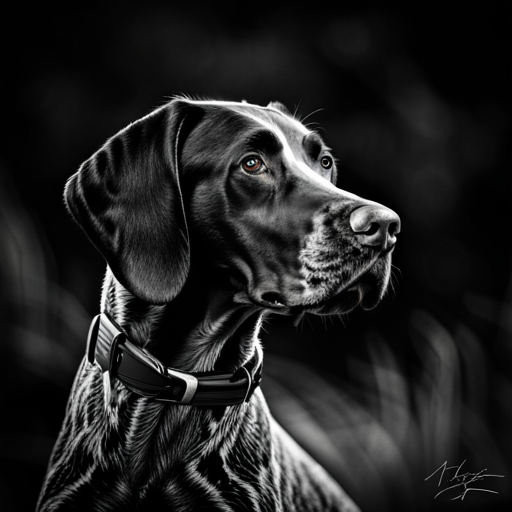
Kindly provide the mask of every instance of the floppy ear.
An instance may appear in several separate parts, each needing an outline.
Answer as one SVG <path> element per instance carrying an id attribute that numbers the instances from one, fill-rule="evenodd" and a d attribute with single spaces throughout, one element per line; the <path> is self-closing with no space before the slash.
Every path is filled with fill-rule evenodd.
<path id="1" fill-rule="evenodd" d="M 172 300 L 182 288 L 187 278 L 190 262 L 188 234 L 179 179 L 178 157 L 180 137 L 185 137 L 185 133 L 180 133 L 186 114 L 187 101 L 173 100 L 168 104 L 130 125 L 108 140 L 106 144 L 80 167 L 79 171 L 68 180 L 64 193 L 65 201 L 70 212 L 105 259 L 120 283 L 136 296 L 151 303 L 160 304 Z"/>

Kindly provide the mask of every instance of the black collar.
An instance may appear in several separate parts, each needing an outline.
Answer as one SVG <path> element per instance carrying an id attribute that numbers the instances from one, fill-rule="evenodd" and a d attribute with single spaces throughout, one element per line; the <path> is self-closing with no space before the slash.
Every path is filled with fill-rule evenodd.
<path id="1" fill-rule="evenodd" d="M 261 381 L 262 365 L 262 351 L 258 344 L 255 354 L 248 363 L 238 369 L 235 373 L 205 372 L 185 373 L 165 366 L 145 350 L 131 342 L 125 332 L 110 315 L 103 313 L 94 318 L 90 327 L 87 345 L 87 358 L 91 364 L 98 363 L 107 377 L 116 378 L 132 391 L 142 396 L 159 401 L 180 404 L 211 407 L 218 406 L 227 406 L 241 404 L 249 400 Z"/>

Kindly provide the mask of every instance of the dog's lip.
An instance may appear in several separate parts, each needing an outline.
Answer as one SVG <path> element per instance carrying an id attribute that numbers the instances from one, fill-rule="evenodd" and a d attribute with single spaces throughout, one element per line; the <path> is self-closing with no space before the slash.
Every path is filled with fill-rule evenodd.
<path id="1" fill-rule="evenodd" d="M 281 302 L 276 299 L 264 300 L 257 300 L 245 292 L 238 292 L 234 295 L 233 300 L 235 303 L 242 304 L 252 305 L 276 311 L 277 312 L 283 312 L 289 310 L 291 307 Z"/>
<path id="2" fill-rule="evenodd" d="M 373 309 L 379 302 L 380 293 L 377 294 L 373 293 L 372 287 L 365 285 L 364 281 L 370 274 L 371 269 L 381 260 L 393 251 L 393 247 L 384 254 L 380 254 L 376 255 L 359 270 L 353 274 L 349 280 L 339 286 L 334 293 L 330 293 L 328 297 L 319 300 L 315 302 L 290 302 L 285 299 L 283 294 L 270 292 L 262 295 L 260 299 L 254 298 L 251 294 L 244 291 L 236 293 L 233 299 L 236 303 L 256 306 L 279 314 L 288 315 L 298 314 L 305 311 L 319 313 L 323 310 L 328 309 L 330 304 L 336 304 L 343 295 L 350 299 L 349 295 L 358 294 L 351 299 L 347 301 L 351 304 L 347 311 L 359 305 L 366 309 Z M 268 300 L 263 299 L 266 296 Z"/>
<path id="3" fill-rule="evenodd" d="M 340 285 L 335 293 L 331 294 L 330 297 L 320 302 L 324 302 L 330 300 L 330 298 L 334 297 L 346 291 L 350 291 L 352 288 L 356 288 L 358 283 L 362 277 L 366 275 L 379 260 L 381 255 L 378 255 L 374 257 L 365 265 L 358 271 L 354 273 L 350 279 L 346 282 Z"/>
<path id="4" fill-rule="evenodd" d="M 378 298 L 376 301 L 373 293 L 371 293 L 371 288 L 365 285 L 363 281 L 370 275 L 372 269 L 382 257 L 382 255 L 378 255 L 373 258 L 361 269 L 352 276 L 350 280 L 340 285 L 338 289 L 327 297 L 314 303 L 303 305 L 303 309 L 311 312 L 320 313 L 331 305 L 337 304 L 341 296 L 351 294 L 358 293 L 352 302 L 354 302 L 350 309 L 360 305 L 365 309 L 372 309 L 378 304 Z"/>
<path id="5" fill-rule="evenodd" d="M 302 307 L 303 310 L 316 313 L 321 313 L 322 311 L 329 310 L 329 306 L 332 305 L 337 304 L 342 296 L 346 296 L 348 298 L 349 294 L 353 294 L 357 293 L 357 297 L 354 297 L 353 303 L 347 311 L 354 308 L 362 302 L 363 298 L 363 291 L 357 282 L 351 282 L 351 285 L 344 287 L 335 293 L 326 298 L 314 303 L 296 307 Z"/>

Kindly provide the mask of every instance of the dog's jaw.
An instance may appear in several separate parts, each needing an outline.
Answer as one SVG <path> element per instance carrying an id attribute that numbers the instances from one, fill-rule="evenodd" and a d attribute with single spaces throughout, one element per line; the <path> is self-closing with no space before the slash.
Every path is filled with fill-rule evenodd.
<path id="1" fill-rule="evenodd" d="M 327 315 L 346 313 L 358 306 L 365 310 L 370 310 L 377 306 L 385 294 L 389 283 L 391 264 L 391 258 L 389 254 L 385 256 L 376 257 L 367 265 L 355 270 L 346 282 L 343 278 L 343 273 L 331 272 L 325 279 L 317 282 L 317 278 L 310 275 L 306 278 L 305 297 L 306 309 L 316 314 Z M 316 285 L 308 285 L 310 281 L 315 281 Z"/>
<path id="2" fill-rule="evenodd" d="M 298 258 L 298 271 L 289 273 L 280 286 L 274 282 L 274 288 L 263 295 L 264 301 L 251 299 L 251 294 L 238 293 L 234 301 L 241 302 L 254 303 L 274 313 L 286 315 L 294 315 L 306 312 L 322 315 L 331 315 L 347 313 L 358 306 L 366 310 L 376 307 L 385 294 L 389 283 L 391 271 L 391 254 L 394 247 L 380 250 L 362 245 L 352 231 L 347 220 L 351 207 L 338 203 L 323 209 L 314 216 L 312 229 L 304 238 Z M 268 283 L 264 286 L 269 289 L 273 287 Z"/>

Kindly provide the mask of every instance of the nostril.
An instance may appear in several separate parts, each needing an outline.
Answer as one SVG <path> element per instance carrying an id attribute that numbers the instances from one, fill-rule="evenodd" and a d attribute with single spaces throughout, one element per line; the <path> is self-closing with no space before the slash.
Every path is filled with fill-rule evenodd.
<path id="1" fill-rule="evenodd" d="M 389 225 L 388 232 L 391 236 L 398 235 L 399 232 L 400 234 L 400 221 L 396 221 L 398 222 L 393 222 Z"/>
<path id="2" fill-rule="evenodd" d="M 400 231 L 400 226 L 399 222 L 391 222 L 388 228 L 388 232 L 390 236 L 393 236 L 399 233 Z"/>
<path id="3" fill-rule="evenodd" d="M 377 234 L 381 227 L 378 223 L 374 222 L 372 222 L 366 230 L 362 232 L 367 236 L 371 236 Z"/>

